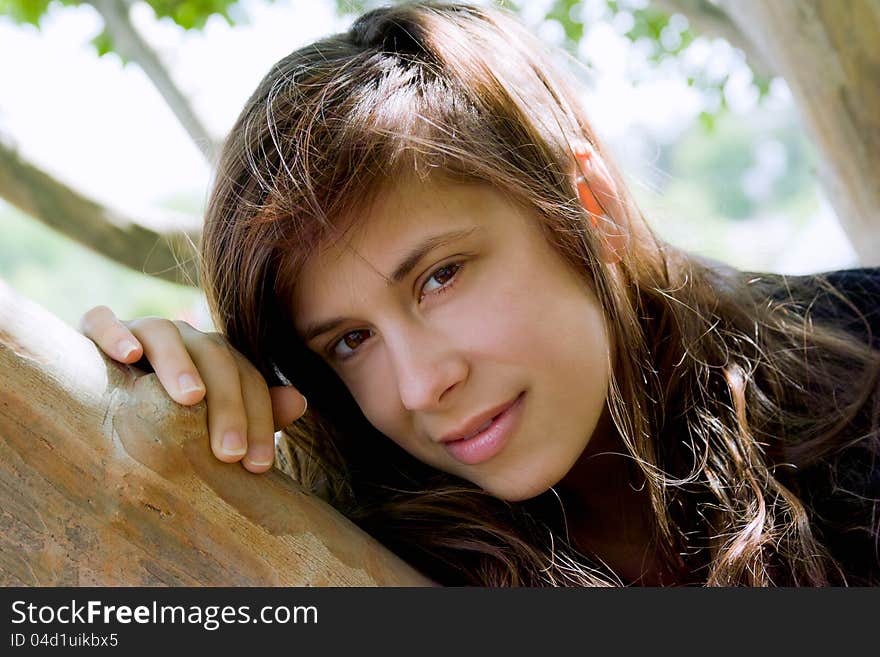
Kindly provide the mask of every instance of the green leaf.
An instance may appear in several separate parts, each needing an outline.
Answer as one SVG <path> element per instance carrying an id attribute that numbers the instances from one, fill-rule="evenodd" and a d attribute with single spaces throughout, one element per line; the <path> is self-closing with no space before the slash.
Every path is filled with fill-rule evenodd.
<path id="1" fill-rule="evenodd" d="M 229 24 L 234 24 L 233 16 L 229 12 L 229 8 L 238 2 L 236 0 L 145 0 L 153 9 L 158 18 L 170 18 L 178 25 L 188 30 L 199 30 L 203 29 L 208 19 L 215 14 L 224 18 Z"/>
<path id="2" fill-rule="evenodd" d="M 637 9 L 632 12 L 634 24 L 627 36 L 633 40 L 643 37 L 647 37 L 659 43 L 662 30 L 668 25 L 669 19 L 669 15 L 661 11 L 650 7 L 642 9 Z"/>
<path id="3" fill-rule="evenodd" d="M 90 41 L 95 48 L 99 56 L 103 56 L 114 50 L 113 49 L 113 43 L 112 38 L 108 32 L 105 29 Z"/>
<path id="4" fill-rule="evenodd" d="M 11 17 L 14 22 L 21 24 L 31 24 L 39 28 L 41 18 L 46 12 L 51 0 L 0 0 L 0 15 L 7 15 Z"/>
<path id="5" fill-rule="evenodd" d="M 576 46 L 580 41 L 584 33 L 584 25 L 580 20 L 572 17 L 573 7 L 579 4 L 580 0 L 556 0 L 550 11 L 546 14 L 546 19 L 553 19 L 558 21 L 563 27 L 569 46 Z"/>
<path id="6" fill-rule="evenodd" d="M 363 0 L 335 0 L 336 12 L 338 16 L 355 15 L 359 15 L 367 11 L 368 7 L 368 3 Z"/>
<path id="7" fill-rule="evenodd" d="M 763 100 L 769 93 L 770 89 L 770 85 L 772 81 L 772 77 L 768 76 L 760 76 L 753 73 L 753 82 L 759 93 L 759 101 Z"/>
<path id="8" fill-rule="evenodd" d="M 699 115 L 699 119 L 705 130 L 709 133 L 714 133 L 716 126 L 716 115 L 708 112 L 702 111 Z"/>

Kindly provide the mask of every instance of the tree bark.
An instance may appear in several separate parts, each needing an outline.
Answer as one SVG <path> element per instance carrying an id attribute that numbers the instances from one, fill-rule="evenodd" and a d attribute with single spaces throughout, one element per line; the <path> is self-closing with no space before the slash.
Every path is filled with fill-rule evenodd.
<path id="1" fill-rule="evenodd" d="M 864 0 L 843 3 L 833 0 L 716 0 L 740 29 L 764 55 L 769 64 L 784 77 L 794 97 L 806 130 L 819 149 L 818 175 L 841 224 L 863 265 L 880 265 L 880 151 L 880 0 Z"/>
<path id="2" fill-rule="evenodd" d="M 127 59 L 137 63 L 149 78 L 208 162 L 213 166 L 219 147 L 195 112 L 186 96 L 175 83 L 170 74 L 156 53 L 136 30 L 129 17 L 129 1 L 109 0 L 85 0 L 100 13 L 105 23 L 105 27 L 113 42 L 114 50 Z"/>
<path id="3" fill-rule="evenodd" d="M 153 374 L 138 376 L 134 369 L 105 359 L 95 345 L 49 313 L 18 296 L 0 282 L 0 585 L 131 586 L 172 585 L 272 586 L 277 585 L 427 585 L 431 583 L 324 502 L 301 491 L 290 478 L 276 470 L 260 476 L 249 473 L 239 464 L 224 464 L 213 457 L 208 446 L 204 403 L 187 409 L 170 400 Z"/>
<path id="4" fill-rule="evenodd" d="M 155 228 L 147 226 L 143 220 L 137 220 L 111 209 L 83 196 L 36 167 L 22 160 L 17 153 L 0 139 L 0 196 L 27 214 L 81 244 L 117 262 L 140 272 L 173 282 L 191 285 L 198 285 L 198 274 L 195 257 L 195 243 L 199 240 L 199 227 L 193 219 L 186 217 L 156 217 L 151 220 Z"/>

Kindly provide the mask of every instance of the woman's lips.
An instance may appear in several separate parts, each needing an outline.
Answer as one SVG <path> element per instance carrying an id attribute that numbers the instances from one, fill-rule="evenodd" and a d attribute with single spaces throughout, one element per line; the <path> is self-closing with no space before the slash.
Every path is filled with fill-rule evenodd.
<path id="1" fill-rule="evenodd" d="M 470 438 L 443 443 L 445 447 L 453 458 L 466 465 L 475 465 L 489 460 L 501 451 L 518 425 L 522 410 L 525 392 L 522 392 L 506 410 L 493 419 L 487 428 Z"/>

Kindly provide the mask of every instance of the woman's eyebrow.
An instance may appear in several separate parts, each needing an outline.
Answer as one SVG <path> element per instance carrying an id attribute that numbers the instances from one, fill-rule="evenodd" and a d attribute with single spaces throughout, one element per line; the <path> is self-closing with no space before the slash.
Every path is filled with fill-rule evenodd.
<path id="1" fill-rule="evenodd" d="M 394 270 L 387 282 L 389 287 L 404 280 L 426 255 L 436 249 L 467 237 L 481 229 L 478 225 L 467 229 L 454 230 L 427 237 L 408 252 L 406 256 Z"/>
<path id="2" fill-rule="evenodd" d="M 386 278 L 387 287 L 390 287 L 404 280 L 420 262 L 423 258 L 436 249 L 466 238 L 480 230 L 481 226 L 474 226 L 469 228 L 449 231 L 430 236 L 426 238 L 413 247 L 394 269 L 390 277 Z M 303 342 L 307 343 L 316 337 L 332 330 L 347 320 L 341 316 L 327 320 L 313 323 L 307 326 L 303 332 L 302 337 Z"/>

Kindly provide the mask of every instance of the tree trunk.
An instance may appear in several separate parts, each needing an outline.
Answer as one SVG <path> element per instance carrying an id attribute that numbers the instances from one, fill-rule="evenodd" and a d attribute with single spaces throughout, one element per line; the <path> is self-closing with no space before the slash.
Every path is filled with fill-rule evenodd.
<path id="1" fill-rule="evenodd" d="M 30 216 L 96 252 L 137 271 L 174 282 L 197 285 L 198 275 L 195 257 L 195 244 L 198 239 L 200 223 L 188 217 L 170 217 L 154 218 L 152 227 L 83 196 L 34 166 L 22 160 L 17 153 L 0 139 L 0 196 Z"/>
<path id="2" fill-rule="evenodd" d="M 225 464 L 214 458 L 207 444 L 205 403 L 187 409 L 171 401 L 153 374 L 138 376 L 135 370 L 106 359 L 93 344 L 40 307 L 19 297 L 0 282 L 0 585 L 133 586 L 168 585 L 262 585 L 426 585 L 430 582 L 318 498 L 303 493 L 288 476 L 276 471 L 261 475 L 250 474 L 239 464 Z"/>
<path id="3" fill-rule="evenodd" d="M 880 265 L 880 108 L 880 0 L 861 0 L 850 2 L 830 0 L 717 0 L 740 29 L 762 53 L 771 66 L 785 78 L 798 106 L 807 132 L 819 148 L 818 176 L 841 223 L 863 265 Z"/>

